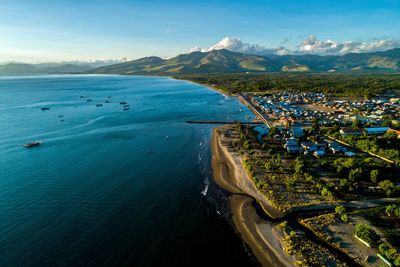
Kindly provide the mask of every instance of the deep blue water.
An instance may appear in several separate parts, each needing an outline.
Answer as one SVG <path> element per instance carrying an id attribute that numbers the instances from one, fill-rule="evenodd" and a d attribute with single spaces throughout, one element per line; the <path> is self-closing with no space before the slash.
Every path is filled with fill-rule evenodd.
<path id="1" fill-rule="evenodd" d="M 210 158 L 210 137 L 212 125 L 198 124 L 186 124 L 187 120 L 207 119 L 216 120 L 243 119 L 251 113 L 237 101 L 201 86 L 168 78 L 159 77 L 89 76 L 40 76 L 36 77 L 0 77 L 0 266 L 196 266 L 213 265 L 226 266 L 249 265 L 251 262 L 240 241 L 226 221 L 216 212 L 221 204 L 215 198 L 220 192 L 211 181 Z M 25 149 L 22 144 L 35 140 L 44 141 L 40 147 Z M 126 101 L 130 106 L 130 111 L 123 111 L 119 101 Z M 108 96 L 112 96 L 112 103 L 104 103 Z M 49 111 L 41 111 L 40 107 L 50 107 Z M 94 101 L 87 102 L 87 97 Z"/>

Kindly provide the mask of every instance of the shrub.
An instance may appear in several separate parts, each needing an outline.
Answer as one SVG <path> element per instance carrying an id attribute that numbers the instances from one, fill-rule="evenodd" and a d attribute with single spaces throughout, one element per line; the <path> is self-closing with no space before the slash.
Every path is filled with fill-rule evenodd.
<path id="1" fill-rule="evenodd" d="M 335 207 L 335 213 L 339 214 L 337 215 L 342 215 L 346 213 L 346 209 L 343 205 L 339 205 Z"/>
<path id="2" fill-rule="evenodd" d="M 372 246 L 378 244 L 376 243 L 380 240 L 380 236 L 376 233 L 374 229 L 367 225 L 363 224 L 356 224 L 355 229 L 355 235 L 365 241 Z"/>
<path id="3" fill-rule="evenodd" d="M 375 169 L 371 171 L 370 174 L 371 181 L 374 183 L 377 183 L 379 175 L 379 171 Z"/>

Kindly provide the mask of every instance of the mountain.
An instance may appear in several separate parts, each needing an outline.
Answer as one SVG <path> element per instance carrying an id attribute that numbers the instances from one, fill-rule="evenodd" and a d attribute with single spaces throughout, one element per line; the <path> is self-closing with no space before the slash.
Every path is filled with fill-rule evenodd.
<path id="1" fill-rule="evenodd" d="M 62 64 L 55 64 L 57 63 L 49 64 L 36 64 L 14 63 L 9 63 L 4 65 L 0 65 L 0 75 L 24 75 L 47 74 L 57 74 L 76 73 L 80 73 L 89 71 L 94 68 L 87 65 Z"/>
<path id="2" fill-rule="evenodd" d="M 194 52 L 187 54 L 182 54 L 167 60 L 157 57 L 147 57 L 119 64 L 111 65 L 102 67 L 89 71 L 89 73 L 110 74 L 145 75 L 172 75 L 210 73 L 230 73 L 253 72 L 400 72 L 400 48 L 380 52 L 360 53 L 351 53 L 341 56 L 327 55 L 329 56 L 312 55 L 308 54 L 304 55 L 268 55 L 264 56 L 243 54 L 223 49 L 206 52 Z"/>
<path id="3" fill-rule="evenodd" d="M 156 57 L 148 57 L 124 63 L 98 68 L 92 71 L 92 73 L 137 74 L 138 75 L 142 74 L 173 75 L 180 74 L 211 73 L 216 72 L 221 73 L 244 72 L 262 72 L 269 71 L 268 66 L 270 61 L 268 58 L 254 55 L 247 55 L 226 50 L 214 50 L 206 53 L 200 52 L 193 52 L 189 54 L 182 54 L 170 59 L 166 60 Z"/>

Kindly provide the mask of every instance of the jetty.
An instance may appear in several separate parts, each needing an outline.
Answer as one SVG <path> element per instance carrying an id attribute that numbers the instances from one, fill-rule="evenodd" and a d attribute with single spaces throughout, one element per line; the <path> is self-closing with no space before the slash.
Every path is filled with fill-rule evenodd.
<path id="1" fill-rule="evenodd" d="M 246 125 L 261 125 L 264 123 L 262 122 L 254 122 L 244 121 L 246 122 L 240 121 L 222 121 L 204 120 L 189 120 L 191 121 L 187 121 L 187 123 L 200 124 L 236 124 L 240 123 Z"/>

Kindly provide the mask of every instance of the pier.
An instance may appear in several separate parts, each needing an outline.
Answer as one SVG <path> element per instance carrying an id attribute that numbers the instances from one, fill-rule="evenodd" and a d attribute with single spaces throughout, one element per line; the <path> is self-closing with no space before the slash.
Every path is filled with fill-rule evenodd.
<path id="1" fill-rule="evenodd" d="M 191 121 L 187 121 L 187 123 L 198 124 L 236 124 L 240 123 L 244 125 L 260 125 L 264 123 L 260 122 L 251 122 L 245 121 L 247 122 L 239 121 L 221 121 L 203 120 L 195 120 Z"/>

